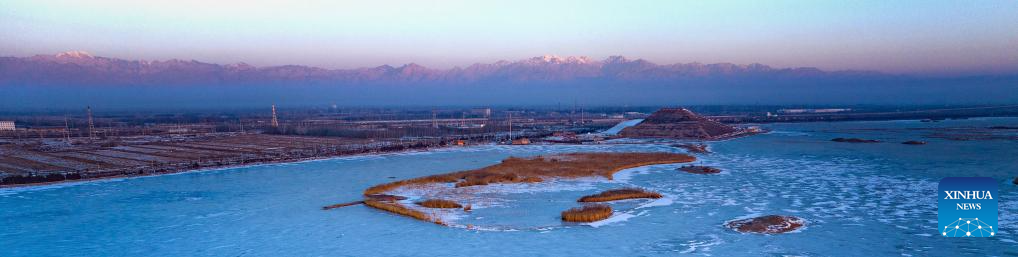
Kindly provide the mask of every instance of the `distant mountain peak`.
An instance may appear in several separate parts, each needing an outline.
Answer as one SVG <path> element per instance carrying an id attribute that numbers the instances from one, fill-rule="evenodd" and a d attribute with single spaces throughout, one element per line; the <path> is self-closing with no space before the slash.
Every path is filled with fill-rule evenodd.
<path id="1" fill-rule="evenodd" d="M 416 63 L 411 62 L 400 67 L 399 69 L 427 69 L 427 68 Z"/>
<path id="2" fill-rule="evenodd" d="M 616 55 L 612 56 L 610 56 L 605 59 L 604 62 L 607 63 L 625 63 L 630 61 L 629 59 L 624 56 Z"/>
<path id="3" fill-rule="evenodd" d="M 90 59 L 95 57 L 88 52 L 75 50 L 76 51 L 68 51 L 60 53 L 53 55 L 57 58 L 66 58 L 85 59 Z"/>
<path id="4" fill-rule="evenodd" d="M 254 70 L 258 68 L 254 66 L 243 62 L 239 62 L 237 63 L 229 64 L 225 65 L 226 68 L 236 70 Z"/>
<path id="5" fill-rule="evenodd" d="M 544 56 L 533 57 L 527 60 L 533 63 L 558 64 L 589 64 L 595 62 L 594 60 L 588 57 L 584 56 L 570 56 L 564 57 L 556 55 L 542 55 Z"/>

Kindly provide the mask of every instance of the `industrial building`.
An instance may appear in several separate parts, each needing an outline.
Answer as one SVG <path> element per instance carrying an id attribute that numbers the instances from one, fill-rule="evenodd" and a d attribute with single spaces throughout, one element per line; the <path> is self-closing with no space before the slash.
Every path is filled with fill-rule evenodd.
<path id="1" fill-rule="evenodd" d="M 0 121 L 0 131 L 15 131 L 16 129 L 16 127 L 14 121 Z"/>

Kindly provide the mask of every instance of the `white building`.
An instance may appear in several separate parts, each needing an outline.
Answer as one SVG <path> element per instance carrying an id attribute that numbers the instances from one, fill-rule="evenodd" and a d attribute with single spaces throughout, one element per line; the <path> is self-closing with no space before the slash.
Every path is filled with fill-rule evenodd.
<path id="1" fill-rule="evenodd" d="M 782 109 L 778 110 L 779 113 L 790 114 L 816 113 L 830 113 L 847 112 L 853 110 L 849 108 L 829 108 L 827 109 Z"/>
<path id="2" fill-rule="evenodd" d="M 14 121 L 0 121 L 0 131 L 15 131 L 16 129 Z"/>

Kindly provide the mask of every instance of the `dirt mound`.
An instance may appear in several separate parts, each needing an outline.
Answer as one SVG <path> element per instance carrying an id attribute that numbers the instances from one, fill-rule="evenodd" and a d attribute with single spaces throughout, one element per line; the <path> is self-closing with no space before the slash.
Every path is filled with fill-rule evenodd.
<path id="1" fill-rule="evenodd" d="M 634 138 L 661 138 L 684 139 L 699 139 L 708 140 L 728 138 L 736 134 L 741 131 L 734 127 L 710 120 L 702 116 L 698 115 L 687 109 L 683 108 L 664 108 L 657 111 L 651 115 L 642 122 L 634 126 L 623 129 L 620 133 L 620 136 Z"/>
<path id="2" fill-rule="evenodd" d="M 798 217 L 791 216 L 771 215 L 757 217 L 726 222 L 725 226 L 736 231 L 746 233 L 775 234 L 785 233 L 797 230 L 805 225 L 805 220 Z"/>
<path id="3" fill-rule="evenodd" d="M 699 166 L 687 165 L 689 166 L 684 166 L 677 169 L 688 173 L 697 174 L 716 174 L 721 172 L 721 170 L 717 168 L 706 166 Z"/>

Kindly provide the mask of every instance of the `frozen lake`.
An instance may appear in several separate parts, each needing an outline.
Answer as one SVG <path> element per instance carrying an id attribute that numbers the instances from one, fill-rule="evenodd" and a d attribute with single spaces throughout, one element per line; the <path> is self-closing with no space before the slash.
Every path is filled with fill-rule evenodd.
<path id="1" fill-rule="evenodd" d="M 699 155 L 699 163 L 722 168 L 722 174 L 698 175 L 673 170 L 677 165 L 646 166 L 625 171 L 612 181 L 595 178 L 572 181 L 551 181 L 552 185 L 505 185 L 482 192 L 501 200 L 478 206 L 471 213 L 449 212 L 454 224 L 468 224 L 479 229 L 450 228 L 398 216 L 359 205 L 322 212 L 321 206 L 361 199 L 361 191 L 370 186 L 395 180 L 483 167 L 510 156 L 530 156 L 554 153 L 606 151 L 685 151 L 665 144 L 486 146 L 441 149 L 436 151 L 349 157 L 298 163 L 265 165 L 160 176 L 0 190 L 0 256 L 672 256 L 676 255 L 745 256 L 958 256 L 1018 255 L 1018 189 L 1010 182 L 1018 173 L 1018 141 L 1006 137 L 1018 135 L 1018 130 L 992 130 L 992 137 L 975 140 L 949 140 L 954 135 L 968 135 L 992 125 L 1018 126 L 1018 118 L 985 118 L 937 122 L 897 121 L 782 124 L 765 124 L 773 133 L 710 143 L 713 154 Z M 1000 226 L 996 238 L 944 238 L 937 235 L 937 181 L 948 176 L 984 176 L 999 180 Z M 558 212 L 576 206 L 575 198 L 602 190 L 629 186 L 644 187 L 667 195 L 657 201 L 633 200 L 612 204 L 618 212 L 612 220 L 595 224 L 570 224 L 559 221 Z M 726 220 L 768 214 L 794 215 L 808 220 L 807 228 L 794 233 L 768 236 L 733 232 L 721 226 Z M 830 142 L 835 136 L 884 140 L 884 143 L 856 144 Z M 917 146 L 899 144 L 908 140 L 924 140 L 930 144 Z"/>

